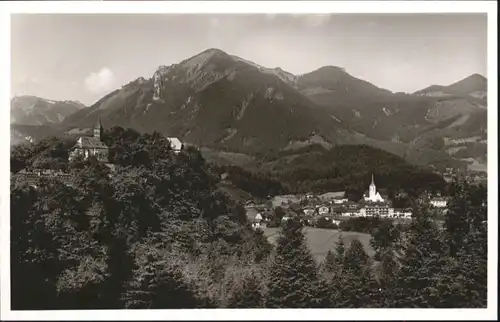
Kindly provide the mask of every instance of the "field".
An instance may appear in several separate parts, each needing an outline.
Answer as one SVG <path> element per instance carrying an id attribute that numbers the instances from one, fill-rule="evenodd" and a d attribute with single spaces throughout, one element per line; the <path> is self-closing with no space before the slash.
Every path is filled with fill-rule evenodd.
<path id="1" fill-rule="evenodd" d="M 305 227 L 304 230 L 309 246 L 316 260 L 321 261 L 323 260 L 329 249 L 334 249 L 337 241 L 340 234 L 339 230 L 325 229 L 309 227 Z M 374 251 L 369 242 L 372 237 L 368 234 L 353 232 L 347 232 L 343 231 L 342 235 L 347 248 L 352 240 L 357 239 L 363 244 L 368 255 L 373 256 Z M 264 233 L 268 238 L 271 243 L 275 244 L 278 234 L 279 228 L 263 228 Z"/>

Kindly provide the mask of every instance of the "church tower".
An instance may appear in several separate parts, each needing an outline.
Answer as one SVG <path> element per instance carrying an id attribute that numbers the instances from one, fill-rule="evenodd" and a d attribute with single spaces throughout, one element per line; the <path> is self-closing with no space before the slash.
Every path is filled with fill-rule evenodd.
<path id="1" fill-rule="evenodd" d="M 101 140 L 101 136 L 103 132 L 103 127 L 101 123 L 99 116 L 97 120 L 97 121 L 94 127 L 94 137 L 100 140 Z"/>
<path id="2" fill-rule="evenodd" d="M 372 200 L 374 200 L 376 195 L 376 186 L 375 186 L 373 174 L 372 175 L 372 181 L 369 187 L 369 198 Z"/>

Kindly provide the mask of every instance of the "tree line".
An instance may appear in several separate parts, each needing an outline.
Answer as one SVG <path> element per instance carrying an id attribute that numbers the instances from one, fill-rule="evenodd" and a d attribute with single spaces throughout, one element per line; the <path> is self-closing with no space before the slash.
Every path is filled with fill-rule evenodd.
<path id="1" fill-rule="evenodd" d="M 360 242 L 354 241 L 346 245 L 341 237 L 321 263 L 315 261 L 307 244 L 300 221 L 288 220 L 283 224 L 275 247 L 271 245 L 261 230 L 254 230 L 247 221 L 244 208 L 220 193 L 217 187 L 219 177 L 194 148 L 187 148 L 177 155 L 160 134 L 140 135 L 131 139 L 125 131 L 118 130 L 108 137 L 111 146 L 123 154 L 113 156 L 122 166 L 113 172 L 95 160 L 76 160 L 67 166 L 74 182 L 69 187 L 55 178 L 41 183 L 35 187 L 14 176 L 11 185 L 11 309 L 96 309 L 241 308 L 275 308 L 436 307 L 486 307 L 486 208 L 486 188 L 464 182 L 456 182 L 450 190 L 452 197 L 443 229 L 436 225 L 428 209 L 418 207 L 413 210 L 417 218 L 408 225 L 394 226 L 388 224 L 372 232 L 372 244 L 377 253 L 374 259 L 368 256 Z"/>

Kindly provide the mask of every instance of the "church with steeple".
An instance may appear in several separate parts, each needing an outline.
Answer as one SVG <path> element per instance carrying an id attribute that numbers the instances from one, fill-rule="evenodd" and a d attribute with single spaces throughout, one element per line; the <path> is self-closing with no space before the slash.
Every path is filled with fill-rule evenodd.
<path id="1" fill-rule="evenodd" d="M 93 133 L 92 137 L 87 136 L 83 136 L 78 139 L 76 144 L 70 149 L 69 154 L 69 161 L 73 160 L 79 156 L 82 156 L 86 160 L 90 157 L 95 157 L 99 162 L 108 163 L 109 148 L 101 139 L 103 132 L 103 127 L 101 123 L 100 118 L 98 118 L 94 126 Z"/>
<path id="2" fill-rule="evenodd" d="M 374 180 L 373 173 L 372 176 L 372 180 L 370 185 L 369 186 L 368 194 L 365 193 L 363 197 L 365 202 L 382 202 L 386 201 L 384 199 L 377 190 L 376 187 Z"/>

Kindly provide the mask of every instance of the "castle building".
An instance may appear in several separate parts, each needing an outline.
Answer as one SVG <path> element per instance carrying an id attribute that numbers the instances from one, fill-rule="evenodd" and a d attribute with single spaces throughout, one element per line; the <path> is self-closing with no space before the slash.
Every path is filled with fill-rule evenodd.
<path id="1" fill-rule="evenodd" d="M 109 147 L 105 143 L 101 141 L 101 137 L 103 133 L 103 127 L 101 123 L 100 118 L 98 118 L 93 130 L 93 137 L 83 136 L 78 139 L 76 144 L 71 148 L 69 155 L 69 161 L 73 161 L 76 157 L 81 156 L 86 160 L 93 155 L 99 162 L 108 163 Z"/>
<path id="2" fill-rule="evenodd" d="M 376 184 L 375 186 L 374 180 L 373 173 L 372 176 L 372 181 L 369 187 L 368 195 L 365 193 L 363 197 L 365 202 L 383 202 L 385 201 L 380 194 L 376 189 Z"/>

